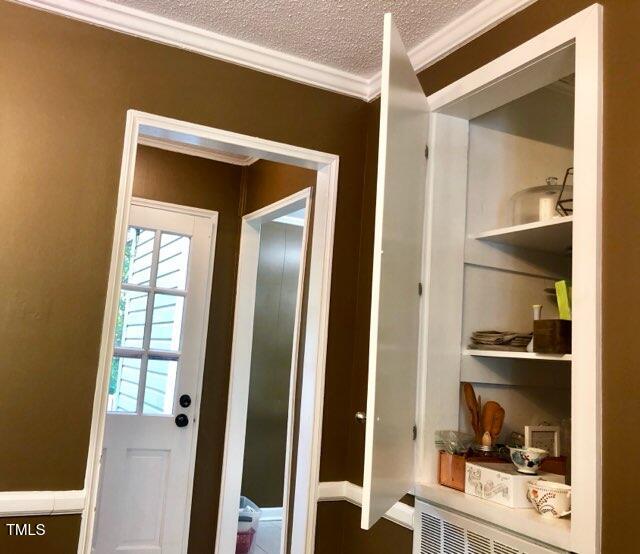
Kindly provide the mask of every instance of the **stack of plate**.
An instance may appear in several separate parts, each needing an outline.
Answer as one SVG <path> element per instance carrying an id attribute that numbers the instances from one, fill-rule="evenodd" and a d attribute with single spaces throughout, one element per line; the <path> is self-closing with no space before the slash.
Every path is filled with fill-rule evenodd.
<path id="1" fill-rule="evenodd" d="M 477 331 L 472 333 L 470 349 L 494 350 L 517 351 L 526 351 L 526 348 L 532 338 L 532 333 L 521 333 L 513 331 Z"/>

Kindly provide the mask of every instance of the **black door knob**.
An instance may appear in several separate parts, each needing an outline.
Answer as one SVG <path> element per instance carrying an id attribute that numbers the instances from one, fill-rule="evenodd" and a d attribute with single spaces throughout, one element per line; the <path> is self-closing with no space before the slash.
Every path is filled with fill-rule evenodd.
<path id="1" fill-rule="evenodd" d="M 184 408 L 188 408 L 191 404 L 191 399 L 190 395 L 186 394 L 184 394 L 180 396 L 179 401 L 180 406 Z"/>
<path id="2" fill-rule="evenodd" d="M 178 427 L 185 427 L 188 425 L 189 421 L 187 415 L 183 414 L 178 414 L 175 419 L 175 422 Z"/>

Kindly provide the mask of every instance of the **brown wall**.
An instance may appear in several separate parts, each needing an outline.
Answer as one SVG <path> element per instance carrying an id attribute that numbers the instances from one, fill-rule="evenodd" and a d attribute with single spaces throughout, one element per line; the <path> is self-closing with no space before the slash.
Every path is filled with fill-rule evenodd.
<path id="1" fill-rule="evenodd" d="M 72 554 L 76 552 L 81 519 L 79 515 L 61 515 L 48 517 L 34 517 L 4 518 L 0 520 L 0 552 L 8 554 Z M 32 533 L 36 532 L 36 525 L 45 524 L 45 534 L 41 536 L 9 536 L 6 525 L 15 523 L 21 525 L 27 524 L 31 526 Z"/>
<path id="2" fill-rule="evenodd" d="M 346 502 L 321 502 L 318 506 L 316 543 L 315 554 L 370 554 L 411 553 L 413 534 L 405 528 L 384 519 L 379 522 L 369 531 L 360 530 L 360 509 Z"/>
<path id="3" fill-rule="evenodd" d="M 5 294 L 0 319 L 3 354 L 0 364 L 0 411 L 12 416 L 0 419 L 5 455 L 0 458 L 0 490 L 73 489 L 82 486 L 119 171 L 125 113 L 129 107 L 338 154 L 341 158 L 324 423 L 321 480 L 361 480 L 363 429 L 351 422 L 355 408 L 362 409 L 365 396 L 369 279 L 375 173 L 376 133 L 369 135 L 366 189 L 361 191 L 367 111 L 374 130 L 376 104 L 368 108 L 361 102 L 171 48 L 2 2 L 0 8 L 0 104 L 3 108 L 0 130 L 0 203 L 8 207 L 1 223 L 0 288 Z M 640 297 L 634 280 L 640 269 L 637 217 L 639 210 L 637 143 L 640 49 L 635 37 L 640 5 L 636 0 L 605 0 L 604 242 L 604 543 L 604 554 L 633 551 L 628 532 L 637 517 L 634 504 L 640 483 L 628 477 L 626 464 L 639 447 L 622 433 L 638 426 L 640 415 L 629 391 L 638 390 L 640 378 L 630 345 L 635 339 L 629 317 L 640 312 Z M 429 94 L 590 4 L 589 0 L 541 0 L 422 72 L 419 79 Z M 327 503 L 321 512 L 337 513 L 345 509 L 342 503 Z M 319 524 L 319 545 L 335 529 Z M 345 543 L 344 552 L 356 551 L 358 540 Z M 355 537 L 352 524 L 343 536 Z M 351 356 L 356 335 L 357 356 Z M 388 551 L 399 550 L 390 541 Z M 617 451 L 625 443 L 625 456 Z M 355 297 L 360 273 L 360 293 Z"/>
<path id="4" fill-rule="evenodd" d="M 314 188 L 316 181 L 316 171 L 294 166 L 274 162 L 267 160 L 259 160 L 246 168 L 246 183 L 247 193 L 244 201 L 243 214 L 248 214 L 281 199 L 289 196 L 305 188 Z"/>
<path id="5" fill-rule="evenodd" d="M 328 397 L 343 400 L 336 409 L 325 410 L 325 431 L 333 439 L 324 442 L 321 476 L 324 480 L 342 480 L 344 424 L 348 395 L 342 380 L 351 365 L 357 279 L 358 235 L 364 149 L 364 129 L 367 107 L 363 102 L 176 49 L 66 19 L 7 2 L 0 2 L 0 104 L 3 108 L 0 127 L 0 203 L 7 208 L 0 224 L 0 289 L 4 292 L 0 320 L 3 353 L 0 362 L 0 409 L 7 417 L 0 418 L 4 455 L 0 457 L 0 490 L 79 489 L 83 484 L 122 149 L 126 110 L 132 108 L 340 155 L 340 168 L 331 310 L 326 384 Z M 194 513 L 194 526 L 214 528 L 213 510 Z M 225 406 L 227 381 L 222 377 L 213 392 Z M 200 438 L 215 443 L 220 437 L 214 433 Z"/>
<path id="6" fill-rule="evenodd" d="M 640 2 L 633 0 L 601 0 L 604 10 L 604 185 L 603 226 L 604 241 L 603 266 L 603 554 L 637 551 L 636 539 L 627 530 L 637 522 L 637 499 L 640 495 L 640 479 L 631 479 L 626 461 L 640 456 L 639 443 L 625 441 L 625 430 L 639 428 L 638 393 L 640 389 L 640 374 L 631 346 L 635 341 L 635 327 L 628 318 L 640 313 L 640 292 L 636 286 L 637 276 L 640 272 L 640 243 L 631 237 L 640 237 L 640 190 L 636 184 L 639 180 L 637 127 L 640 120 L 640 44 L 637 40 L 637 23 L 640 19 Z M 591 4 L 590 0 L 539 0 L 531 6 L 420 73 L 419 78 L 426 94 L 432 93 L 492 60 Z M 366 389 L 370 296 L 377 147 L 377 127 L 379 102 L 373 102 L 370 109 L 365 184 L 363 199 L 362 228 L 356 340 L 350 413 L 366 408 Z M 350 481 L 362 483 L 364 429 L 349 420 L 348 458 L 345 471 Z M 364 539 L 350 532 L 345 521 L 345 540 L 342 552 L 356 552 Z M 389 550 L 403 554 L 410 554 L 410 547 L 396 549 L 389 534 L 383 534 Z M 620 444 L 625 444 L 625 456 L 619 454 Z"/>
<path id="7" fill-rule="evenodd" d="M 355 100 L 232 65 L 2 1 L 0 5 L 0 42 L 2 81 L 0 104 L 4 107 L 0 129 L 2 174 L 1 202 L 11 210 L 3 220 L 1 289 L 9 295 L 1 313 L 3 349 L 0 407 L 13 417 L 0 419 L 0 434 L 12 456 L 0 459 L 1 489 L 70 489 L 82 487 L 113 224 L 126 110 L 133 108 L 338 154 L 341 160 L 336 237 L 338 255 L 333 267 L 332 319 L 352 323 L 356 281 L 357 229 L 361 190 L 366 104 Z M 328 355 L 329 374 L 338 373 L 351 361 L 350 324 L 332 337 Z M 41 386 L 32 387 L 35 377 Z"/>

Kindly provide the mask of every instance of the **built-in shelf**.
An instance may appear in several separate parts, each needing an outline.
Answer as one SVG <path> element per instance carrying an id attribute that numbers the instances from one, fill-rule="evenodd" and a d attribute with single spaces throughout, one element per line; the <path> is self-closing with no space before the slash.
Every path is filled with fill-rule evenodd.
<path id="1" fill-rule="evenodd" d="M 416 497 L 434 505 L 480 519 L 486 522 L 533 539 L 567 551 L 571 551 L 571 520 L 564 518 L 558 519 L 541 517 L 533 508 L 510 508 L 436 484 L 431 484 L 416 483 L 414 492 Z"/>
<path id="2" fill-rule="evenodd" d="M 570 362 L 572 358 L 571 354 L 543 354 L 527 352 L 511 351 L 504 351 L 464 349 L 462 353 L 465 356 L 488 357 L 499 358 L 535 360 L 550 361 L 565 361 Z"/>
<path id="3" fill-rule="evenodd" d="M 547 221 L 535 222 L 488 231 L 475 235 L 474 238 L 480 240 L 535 250 L 563 254 L 569 252 L 572 244 L 572 228 L 573 216 L 553 218 Z"/>

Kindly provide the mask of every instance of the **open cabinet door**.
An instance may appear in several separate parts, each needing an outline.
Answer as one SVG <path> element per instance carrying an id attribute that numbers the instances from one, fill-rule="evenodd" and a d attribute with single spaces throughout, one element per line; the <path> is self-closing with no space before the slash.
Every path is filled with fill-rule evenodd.
<path id="1" fill-rule="evenodd" d="M 381 101 L 372 291 L 368 390 L 362 512 L 362 529 L 368 529 L 386 513 L 390 507 L 413 487 L 414 446 L 413 431 L 415 423 L 419 328 L 419 283 L 421 279 L 422 245 L 426 175 L 426 150 L 429 114 L 427 101 L 390 14 L 385 14 L 384 26 Z"/>

